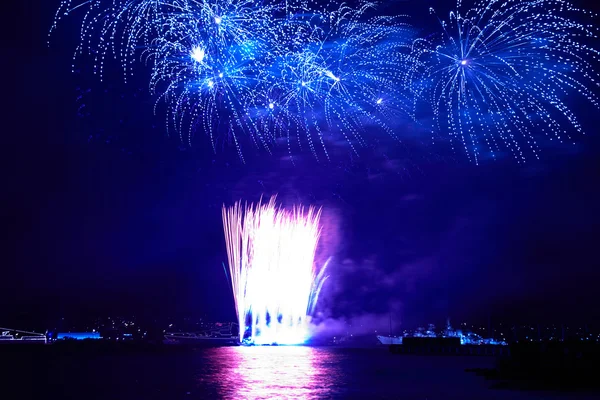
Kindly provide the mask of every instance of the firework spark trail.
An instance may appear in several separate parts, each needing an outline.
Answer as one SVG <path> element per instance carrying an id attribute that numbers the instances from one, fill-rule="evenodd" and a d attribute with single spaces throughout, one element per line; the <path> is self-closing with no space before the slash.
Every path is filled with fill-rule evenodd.
<path id="1" fill-rule="evenodd" d="M 519 162 L 524 162 L 528 151 L 538 158 L 541 137 L 559 141 L 570 140 L 570 133 L 583 133 L 581 124 L 566 102 L 567 95 L 578 94 L 598 109 L 597 91 L 599 76 L 596 70 L 599 52 L 588 44 L 597 38 L 597 27 L 579 21 L 595 17 L 589 12 L 577 8 L 565 0 L 475 0 L 472 8 L 464 9 L 459 1 L 455 12 L 450 13 L 449 22 L 440 20 L 442 28 L 439 35 L 425 39 L 418 39 L 414 44 L 414 57 L 416 61 L 410 73 L 417 100 L 424 96 L 430 99 L 438 130 L 448 132 L 473 162 L 478 163 L 484 155 L 493 157 L 507 148 Z"/>
<path id="2" fill-rule="evenodd" d="M 84 55 L 93 56 L 94 72 L 103 81 L 106 61 L 110 56 L 120 62 L 125 82 L 133 73 L 133 67 L 138 49 L 149 46 L 152 37 L 160 32 L 161 28 L 160 22 L 171 13 L 181 12 L 187 0 L 173 0 L 169 1 L 155 0 L 90 0 L 84 1 L 62 0 L 56 13 L 54 21 L 49 34 L 56 30 L 59 22 L 65 17 L 82 9 L 86 10 L 81 24 L 79 44 L 76 49 L 73 56 L 73 69 L 75 69 L 76 60 Z"/>
<path id="3" fill-rule="evenodd" d="M 305 342 L 308 337 L 308 322 L 323 284 L 327 278 L 325 274 L 327 263 L 319 268 L 315 262 L 315 254 L 320 235 L 319 223 L 321 211 L 311 207 L 306 210 L 300 206 L 288 211 L 277 207 L 275 195 L 269 202 L 242 207 L 241 201 L 229 208 L 223 207 L 222 213 L 230 273 L 240 331 L 240 340 L 256 344 L 300 344 Z"/>
<path id="4" fill-rule="evenodd" d="M 261 75 L 269 56 L 270 36 L 267 32 L 267 25 L 276 7 L 254 7 L 251 1 L 194 2 L 184 13 L 172 14 L 162 23 L 167 27 L 144 52 L 147 60 L 153 66 L 150 86 L 152 93 L 159 94 L 158 101 L 164 100 L 168 107 L 167 116 L 180 134 L 183 141 L 185 137 L 191 146 L 194 128 L 200 127 L 209 136 L 214 150 L 219 126 L 224 126 L 234 138 L 241 160 L 243 156 L 237 137 L 243 133 L 248 134 L 256 145 L 270 151 L 270 141 L 266 139 L 253 120 L 248 117 L 247 106 L 259 92 L 263 79 Z"/>
<path id="5" fill-rule="evenodd" d="M 282 126 L 287 127 L 286 136 L 292 131 L 298 139 L 304 136 L 315 158 L 319 158 L 315 143 L 322 148 L 325 156 L 329 158 L 324 139 L 325 133 L 331 131 L 340 132 L 356 154 L 356 146 L 365 146 L 364 132 L 375 127 L 393 137 L 398 138 L 389 123 L 399 114 L 392 111 L 399 110 L 408 115 L 407 100 L 401 81 L 407 64 L 412 63 L 407 39 L 412 37 L 412 30 L 401 18 L 381 17 L 365 19 L 364 14 L 373 4 L 367 3 L 362 7 L 355 10 L 343 5 L 325 13 L 330 18 L 312 15 L 306 17 L 313 29 L 296 48 L 287 46 L 285 42 L 270 70 L 270 86 L 267 92 L 269 108 L 268 114 L 270 126 L 276 129 Z M 283 136 L 274 132 L 273 136 Z"/>
<path id="6" fill-rule="evenodd" d="M 464 7 L 460 0 L 438 34 L 415 40 L 415 32 L 402 17 L 368 16 L 375 4 L 361 0 L 356 6 L 312 0 L 263 1 L 248 0 L 62 0 L 51 33 L 66 15 L 84 13 L 79 42 L 74 58 L 87 55 L 94 63 L 94 73 L 103 78 L 109 58 L 115 58 L 121 65 L 125 80 L 132 74 L 136 59 L 145 61 L 151 72 L 150 89 L 157 99 L 155 113 L 164 103 L 167 129 L 173 128 L 189 146 L 197 131 L 207 135 L 215 152 L 218 139 L 233 142 L 243 162 L 245 138 L 268 153 L 282 139 L 292 157 L 293 148 L 308 147 L 316 158 L 329 158 L 327 139 L 343 136 L 355 154 L 360 146 L 369 145 L 368 137 L 383 133 L 399 140 L 402 136 L 396 125 L 400 114 L 418 121 L 423 103 L 428 103 L 424 113 L 434 115 L 433 131 L 448 133 L 454 146 L 458 145 L 474 163 L 509 151 L 521 163 L 530 153 L 537 157 L 545 140 L 571 140 L 570 135 L 584 133 L 569 97 L 576 94 L 597 109 L 600 105 L 597 95 L 600 76 L 598 72 L 597 28 L 590 21 L 596 15 L 573 6 L 568 0 L 469 0 L 472 8 Z"/>
<path id="7" fill-rule="evenodd" d="M 367 11 L 373 8 L 373 3 L 361 2 L 357 7 L 304 0 L 268 3 L 254 0 L 104 0 L 83 1 L 65 0 L 61 3 L 52 31 L 64 16 L 86 8 L 75 58 L 86 54 L 92 56 L 95 73 L 103 77 L 109 55 L 119 60 L 126 80 L 133 72 L 134 59 L 141 58 L 151 70 L 150 89 L 157 99 L 155 113 L 160 104 L 166 104 L 166 126 L 175 128 L 183 142 L 191 145 L 195 132 L 200 131 L 208 136 L 214 151 L 218 137 L 232 138 L 243 162 L 242 137 L 248 137 L 254 145 L 269 152 L 279 139 L 285 139 L 291 156 L 293 146 L 308 146 L 315 157 L 322 153 L 327 159 L 326 136 L 341 133 L 356 153 L 356 146 L 365 145 L 364 133 L 374 126 L 396 138 L 389 122 L 400 112 L 407 112 L 409 100 L 399 78 L 410 61 L 409 46 L 413 30 L 400 18 L 366 17 Z"/>
<path id="8" fill-rule="evenodd" d="M 236 145 L 239 156 L 244 159 L 238 135 L 247 134 L 257 146 L 269 151 L 278 138 L 285 138 L 291 156 L 292 139 L 296 138 L 300 148 L 307 143 L 313 155 L 318 159 L 318 145 L 329 159 L 324 136 L 329 129 L 341 132 L 356 153 L 355 146 L 366 144 L 361 134 L 365 125 L 377 125 L 390 135 L 396 137 L 385 119 L 391 116 L 390 110 L 403 109 L 403 104 L 408 102 L 396 83 L 403 70 L 401 66 L 409 61 L 408 39 L 412 30 L 397 18 L 374 18 L 363 21 L 363 15 L 373 4 L 367 3 L 356 10 L 343 5 L 327 11 L 295 14 L 289 10 L 299 10 L 288 3 L 283 14 L 278 6 L 240 7 L 240 1 L 221 6 L 221 16 L 198 10 L 190 10 L 185 17 L 190 20 L 165 23 L 173 28 L 159 36 L 146 51 L 148 59 L 154 60 L 151 88 L 154 93 L 163 92 L 158 100 L 166 100 L 174 127 L 191 143 L 194 129 L 200 127 L 209 135 L 214 150 L 219 126 L 225 126 Z M 387 57 L 376 57 L 385 50 Z M 211 8 L 210 3 L 204 3 L 203 8 Z M 204 16 L 200 23 L 195 19 Z"/>

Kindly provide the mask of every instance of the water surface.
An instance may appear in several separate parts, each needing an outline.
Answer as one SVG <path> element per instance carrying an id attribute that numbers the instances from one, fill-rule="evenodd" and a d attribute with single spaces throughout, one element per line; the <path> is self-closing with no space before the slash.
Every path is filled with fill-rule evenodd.
<path id="1" fill-rule="evenodd" d="M 493 382 L 464 371 L 466 368 L 491 367 L 495 361 L 491 358 L 473 357 L 438 357 L 393 355 L 381 348 L 373 349 L 355 349 L 292 347 L 225 347 L 206 349 L 87 354 L 76 351 L 21 359 L 21 365 L 12 370 L 13 376 L 10 382 L 3 382 L 3 391 L 20 389 L 19 399 L 117 399 L 138 400 L 163 399 L 167 400 L 190 399 L 415 399 L 463 399 L 483 400 L 508 399 L 593 399 L 592 395 L 545 392 L 524 392 L 489 389 Z"/>

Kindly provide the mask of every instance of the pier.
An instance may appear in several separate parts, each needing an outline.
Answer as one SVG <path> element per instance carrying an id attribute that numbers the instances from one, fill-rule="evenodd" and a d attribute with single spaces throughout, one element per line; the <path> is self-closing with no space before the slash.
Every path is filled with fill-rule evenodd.
<path id="1" fill-rule="evenodd" d="M 47 338 L 45 334 L 41 333 L 31 332 L 20 330 L 0 327 L 0 343 L 9 344 L 32 343 L 47 343 Z"/>

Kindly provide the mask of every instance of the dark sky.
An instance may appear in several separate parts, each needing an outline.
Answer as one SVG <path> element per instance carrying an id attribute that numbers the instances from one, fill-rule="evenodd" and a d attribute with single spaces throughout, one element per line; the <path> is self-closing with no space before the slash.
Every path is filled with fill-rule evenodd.
<path id="1" fill-rule="evenodd" d="M 325 316 L 355 318 L 388 314 L 389 309 L 406 325 L 444 318 L 493 318 L 511 320 L 589 322 L 599 316 L 597 243 L 600 224 L 600 169 L 597 113 L 588 112 L 584 121 L 588 135 L 574 145 L 544 149 L 541 160 L 518 166 L 511 158 L 476 166 L 468 163 L 463 155 L 450 153 L 443 145 L 431 146 L 414 137 L 401 146 L 382 140 L 355 158 L 342 145 L 331 163 L 318 163 L 309 155 L 299 153 L 294 166 L 281 154 L 250 153 L 244 166 L 229 146 L 223 145 L 216 156 L 209 151 L 208 142 L 199 140 L 192 149 L 182 147 L 176 138 L 166 137 L 161 115 L 154 117 L 143 70 L 138 81 L 125 86 L 116 78 L 100 84 L 84 66 L 74 75 L 70 69 L 76 24 L 66 24 L 49 49 L 45 43 L 55 3 L 22 0 L 2 35 L 3 119 L 5 190 L 2 199 L 5 254 L 0 277 L 0 323 L 31 328 L 59 317 L 89 314 L 200 315 L 221 319 L 233 318 L 233 305 L 221 263 L 227 261 L 219 212 L 222 204 L 277 193 L 284 204 L 301 202 L 324 206 L 324 245 L 332 257 L 331 276 L 320 300 Z M 422 4 L 408 1 L 404 12 Z"/>

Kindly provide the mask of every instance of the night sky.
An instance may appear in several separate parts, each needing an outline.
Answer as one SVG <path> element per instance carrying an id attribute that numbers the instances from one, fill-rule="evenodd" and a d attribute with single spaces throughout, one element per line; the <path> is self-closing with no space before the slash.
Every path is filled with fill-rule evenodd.
<path id="1" fill-rule="evenodd" d="M 333 259 L 319 307 L 324 317 L 354 319 L 387 317 L 389 311 L 406 326 L 451 318 L 538 322 L 590 322 L 600 317 L 598 245 L 600 222 L 600 168 L 597 111 L 582 109 L 587 136 L 578 139 L 578 145 L 546 146 L 540 159 L 519 166 L 511 157 L 477 166 L 468 163 L 465 156 L 423 137 L 409 124 L 402 128 L 408 138 L 400 146 L 383 138 L 354 157 L 343 144 L 333 145 L 333 161 L 317 163 L 308 152 L 299 152 L 292 165 L 285 152 L 270 155 L 248 148 L 247 164 L 242 164 L 231 147 L 221 142 L 217 154 L 212 154 L 207 138 L 199 137 L 192 149 L 181 146 L 177 137 L 167 137 L 161 113 L 154 117 L 142 67 L 137 81 L 123 85 L 118 72 L 101 84 L 83 64 L 79 73 L 71 73 L 71 55 L 76 41 L 77 23 L 65 24 L 48 49 L 45 42 L 57 1 L 28 0 L 8 15 L 12 23 L 2 28 L 3 121 L 5 188 L 3 195 L 4 256 L 0 278 L 0 324 L 37 328 L 64 316 L 123 314 L 174 316 L 191 315 L 219 319 L 234 319 L 233 303 L 221 262 L 227 261 L 220 216 L 220 205 L 277 193 L 285 206 L 301 202 L 324 206 L 324 246 Z M 396 2 L 402 13 L 428 11 L 422 1 Z"/>

